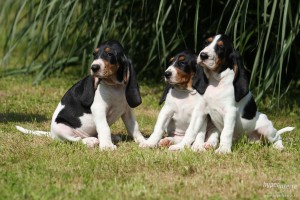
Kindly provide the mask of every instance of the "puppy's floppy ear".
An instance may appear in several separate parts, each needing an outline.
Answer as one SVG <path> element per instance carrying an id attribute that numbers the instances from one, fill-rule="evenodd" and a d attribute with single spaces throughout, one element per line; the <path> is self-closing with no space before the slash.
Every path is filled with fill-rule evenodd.
<path id="1" fill-rule="evenodd" d="M 208 86 L 208 79 L 205 74 L 203 68 L 203 67 L 196 65 L 196 72 L 193 78 L 192 83 L 193 88 L 197 90 L 197 92 L 201 94 L 202 96 L 205 93 L 206 89 Z"/>
<path id="2" fill-rule="evenodd" d="M 167 83 L 167 84 L 164 89 L 162 96 L 159 102 L 159 106 L 160 105 L 166 100 L 166 97 L 168 93 L 171 88 L 171 85 Z"/>
<path id="3" fill-rule="evenodd" d="M 142 103 L 142 100 L 140 94 L 139 87 L 137 81 L 136 74 L 132 64 L 130 60 L 128 58 L 128 64 L 129 78 L 127 82 L 126 91 L 126 99 L 128 103 L 128 104 L 131 108 L 135 108 L 136 107 Z"/>
<path id="4" fill-rule="evenodd" d="M 232 61 L 233 65 L 233 69 L 235 73 L 235 77 L 233 82 L 234 88 L 235 97 L 235 101 L 238 102 L 245 96 L 248 94 L 249 90 L 249 79 L 248 74 L 245 68 L 244 67 L 242 58 L 238 51 L 234 51 L 230 54 L 230 58 Z"/>
<path id="5" fill-rule="evenodd" d="M 95 92 L 95 85 L 96 85 L 95 81 L 97 81 L 94 77 L 90 75 L 91 76 L 87 76 L 83 81 L 83 91 L 80 97 L 80 101 L 82 105 L 86 107 L 90 107 L 92 104 L 94 100 Z"/>
<path id="6" fill-rule="evenodd" d="M 118 62 L 119 62 L 119 68 L 117 72 L 117 80 L 120 82 L 125 81 L 126 84 L 127 80 L 127 76 L 128 66 L 130 65 L 129 61 L 130 62 L 125 55 L 125 54 L 121 55 L 120 54 L 120 58 Z"/>

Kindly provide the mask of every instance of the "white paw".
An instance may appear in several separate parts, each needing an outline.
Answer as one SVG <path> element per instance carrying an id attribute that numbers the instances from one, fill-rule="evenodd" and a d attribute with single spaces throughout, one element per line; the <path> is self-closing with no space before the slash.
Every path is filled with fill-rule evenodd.
<path id="1" fill-rule="evenodd" d="M 171 145 L 168 149 L 172 151 L 179 151 L 180 150 L 181 151 L 185 149 L 185 145 L 180 143 L 179 143 L 175 145 Z"/>
<path id="2" fill-rule="evenodd" d="M 218 150 L 217 148 L 215 152 L 219 154 L 224 154 L 231 153 L 231 148 L 227 147 L 219 147 Z"/>
<path id="3" fill-rule="evenodd" d="M 279 141 L 276 141 L 273 145 L 274 148 L 280 151 L 281 151 L 285 148 L 284 147 L 282 143 L 282 140 L 277 140 Z"/>
<path id="4" fill-rule="evenodd" d="M 206 150 L 203 144 L 198 144 L 194 143 L 191 148 L 193 151 L 198 152 L 202 152 L 206 151 Z"/>
<path id="5" fill-rule="evenodd" d="M 134 141 L 139 144 L 141 144 L 145 142 L 147 140 L 142 136 L 134 138 Z"/>
<path id="6" fill-rule="evenodd" d="M 157 147 L 157 143 L 149 141 L 150 140 L 145 140 L 145 141 L 140 143 L 139 146 L 139 147 L 144 148 L 153 148 Z"/>
<path id="7" fill-rule="evenodd" d="M 100 141 L 100 149 L 103 150 L 113 150 L 117 149 L 117 146 L 112 143 L 113 142 L 107 143 L 101 143 Z"/>
<path id="8" fill-rule="evenodd" d="M 95 147 L 99 145 L 99 140 L 97 138 L 93 137 L 90 137 L 82 139 L 82 143 L 86 145 L 87 147 L 91 148 Z"/>

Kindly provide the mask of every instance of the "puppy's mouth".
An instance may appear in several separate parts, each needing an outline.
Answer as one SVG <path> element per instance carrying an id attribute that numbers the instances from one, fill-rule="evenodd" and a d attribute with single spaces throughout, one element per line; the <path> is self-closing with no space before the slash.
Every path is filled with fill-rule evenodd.
<path id="1" fill-rule="evenodd" d="M 211 65 L 205 61 L 210 61 L 208 60 L 202 60 L 204 61 L 200 60 L 202 61 L 197 62 L 197 66 L 198 65 L 211 71 L 218 71 L 219 68 L 217 64 L 216 66 L 216 64 L 215 61 L 213 65 Z"/>
<path id="2" fill-rule="evenodd" d="M 173 80 L 170 79 L 172 78 L 165 78 L 165 82 L 171 85 L 175 85 L 179 83 L 178 82 Z"/>
<path id="3" fill-rule="evenodd" d="M 103 79 L 107 79 L 111 77 L 112 75 L 105 72 L 99 72 L 101 71 L 93 72 L 91 69 L 91 75 L 98 78 Z"/>

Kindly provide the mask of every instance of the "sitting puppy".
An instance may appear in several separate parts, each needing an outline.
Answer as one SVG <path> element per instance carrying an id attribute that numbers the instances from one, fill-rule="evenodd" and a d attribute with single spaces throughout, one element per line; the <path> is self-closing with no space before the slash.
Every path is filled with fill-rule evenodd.
<path id="1" fill-rule="evenodd" d="M 220 144 L 216 152 L 221 153 L 226 153 L 231 152 L 232 140 L 239 138 L 245 131 L 252 140 L 259 140 L 263 135 L 277 149 L 282 150 L 284 147 L 282 143 L 282 139 L 280 135 L 285 132 L 293 130 L 293 127 L 284 128 L 278 131 L 273 127 L 272 122 L 268 119 L 266 115 L 257 111 L 257 107 L 252 95 L 249 91 L 249 80 L 240 55 L 233 47 L 231 40 L 226 35 L 217 35 L 206 40 L 207 45 L 200 53 L 196 62 L 204 69 L 199 71 L 200 81 L 195 87 L 203 97 L 198 103 L 196 109 L 200 111 L 194 113 L 192 121 L 194 122 L 189 125 L 195 128 L 187 133 L 181 143 L 170 147 L 171 150 L 183 149 L 186 146 L 190 146 L 192 141 L 195 141 L 192 148 L 196 151 L 200 151 L 204 150 L 204 131 L 199 131 L 205 120 L 207 114 L 210 116 L 213 123 L 221 133 L 220 138 Z"/>
<path id="2" fill-rule="evenodd" d="M 100 149 L 115 149 L 116 147 L 112 142 L 111 133 L 109 126 L 121 117 L 125 125 L 129 135 L 133 136 L 134 140 L 139 143 L 144 141 L 144 138 L 140 132 L 135 118 L 132 109 L 142 103 L 138 85 L 136 79 L 136 75 L 130 60 L 126 57 L 122 45 L 115 41 L 106 41 L 97 48 L 93 54 L 94 60 L 91 65 L 91 75 L 86 77 L 71 87 L 66 93 L 57 107 L 53 115 L 51 125 L 51 132 L 35 131 L 27 130 L 21 127 L 17 127 L 21 132 L 38 135 L 48 135 L 54 138 L 70 141 L 81 141 L 88 146 L 92 147 L 100 144 Z"/>
<path id="3" fill-rule="evenodd" d="M 145 142 L 140 144 L 141 147 L 154 147 L 158 145 L 161 146 L 168 146 L 179 143 L 181 141 L 190 122 L 193 110 L 200 96 L 198 92 L 192 88 L 192 82 L 197 81 L 195 76 L 196 68 L 196 55 L 189 51 L 184 51 L 170 59 L 170 65 L 167 69 L 164 74 L 167 85 L 160 101 L 161 104 L 166 101 L 160 112 L 153 132 L 149 138 Z M 208 123 L 206 148 L 215 147 L 218 143 L 218 132 L 212 123 Z M 165 130 L 166 130 L 168 137 L 161 139 Z"/>

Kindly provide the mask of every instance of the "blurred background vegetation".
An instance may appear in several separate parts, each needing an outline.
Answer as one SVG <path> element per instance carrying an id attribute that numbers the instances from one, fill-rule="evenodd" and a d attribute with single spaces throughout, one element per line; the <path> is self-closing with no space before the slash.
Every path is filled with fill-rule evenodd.
<path id="1" fill-rule="evenodd" d="M 300 12 L 300 1 L 296 0 L 213 0 L 209 1 L 199 0 L 167 0 L 163 1 L 149 0 L 54 0 L 8 0 L 0 2 L 0 49 L 1 61 L 0 76 L 22 74 L 26 75 L 33 74 L 37 83 L 49 75 L 57 76 L 69 67 L 81 77 L 89 73 L 89 66 L 91 62 L 93 49 L 100 43 L 108 39 L 115 39 L 122 43 L 127 53 L 134 63 L 140 81 L 162 81 L 162 74 L 167 64 L 167 59 L 179 51 L 188 48 L 198 53 L 202 48 L 203 41 L 209 36 L 219 33 L 227 33 L 234 41 L 235 48 L 243 55 L 246 68 L 251 72 L 251 87 L 258 99 L 267 92 L 272 93 L 278 100 L 290 88 L 299 89 L 300 67 L 300 42 L 299 38 Z"/>

